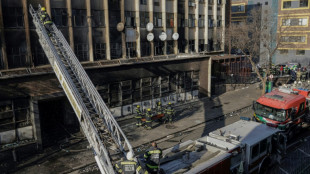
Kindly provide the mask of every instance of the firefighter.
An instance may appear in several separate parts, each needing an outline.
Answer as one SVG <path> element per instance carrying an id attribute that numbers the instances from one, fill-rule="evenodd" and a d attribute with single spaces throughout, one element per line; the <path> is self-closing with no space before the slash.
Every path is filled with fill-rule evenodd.
<path id="1" fill-rule="evenodd" d="M 161 102 L 159 100 L 156 105 L 156 109 L 157 115 L 159 115 L 163 113 L 162 108 Z"/>
<path id="2" fill-rule="evenodd" d="M 136 108 L 136 117 L 135 115 L 136 121 L 136 126 L 138 127 L 142 126 L 142 120 L 141 120 L 143 116 L 143 114 L 140 109 L 140 105 L 137 105 Z"/>
<path id="3" fill-rule="evenodd" d="M 171 102 L 169 102 L 167 108 L 165 109 L 165 113 L 166 117 L 165 124 L 167 122 L 171 123 L 172 122 L 172 118 L 174 115 L 174 110 L 172 106 Z"/>
<path id="4" fill-rule="evenodd" d="M 148 174 L 148 172 L 146 171 L 134 160 L 133 155 L 131 152 L 128 152 L 126 156 L 127 158 L 127 160 L 124 160 L 124 158 L 121 158 L 121 161 L 115 165 L 115 166 L 117 173 L 122 174 Z"/>
<path id="5" fill-rule="evenodd" d="M 47 32 L 49 36 L 52 36 L 52 32 L 53 32 L 52 26 L 53 22 L 52 22 L 50 17 L 46 11 L 45 7 L 41 7 L 41 12 L 40 19 L 41 21 L 44 25 Z"/>
<path id="6" fill-rule="evenodd" d="M 162 157 L 162 151 L 159 147 L 158 149 L 156 142 L 153 142 L 152 145 L 152 147 L 145 152 L 144 157 L 146 161 L 146 167 L 149 173 L 153 174 L 157 174 L 159 172 L 160 168 L 160 160 Z"/>
<path id="7" fill-rule="evenodd" d="M 152 129 L 152 118 L 151 120 L 152 116 L 152 113 L 150 108 L 148 108 L 146 114 L 146 121 L 145 128 L 149 130 L 150 129 Z"/>

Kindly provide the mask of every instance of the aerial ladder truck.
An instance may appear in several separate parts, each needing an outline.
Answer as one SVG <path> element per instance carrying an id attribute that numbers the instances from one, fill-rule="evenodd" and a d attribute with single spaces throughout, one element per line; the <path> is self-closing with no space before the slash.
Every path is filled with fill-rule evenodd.
<path id="1" fill-rule="evenodd" d="M 125 155 L 128 153 L 134 153 L 131 145 L 115 119 L 101 97 L 72 50 L 64 37 L 54 24 L 52 24 L 53 31 L 51 36 L 49 36 L 43 24 L 40 20 L 40 10 L 36 11 L 30 4 L 29 11 L 33 19 L 33 22 L 36 28 L 36 31 L 39 37 L 39 41 L 67 97 L 79 121 L 81 127 L 88 141 L 94 152 L 94 156 L 101 173 L 106 174 L 111 174 L 115 173 L 111 159 L 111 153 L 121 153 Z M 40 4 L 38 9 L 41 9 Z"/>

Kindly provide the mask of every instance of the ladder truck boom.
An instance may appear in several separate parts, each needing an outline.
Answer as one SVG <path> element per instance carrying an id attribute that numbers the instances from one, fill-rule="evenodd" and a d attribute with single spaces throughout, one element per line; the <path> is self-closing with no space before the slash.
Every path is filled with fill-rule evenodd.
<path id="1" fill-rule="evenodd" d="M 77 116 L 83 131 L 90 145 L 94 151 L 95 158 L 101 173 L 107 174 L 111 174 L 115 173 L 111 160 L 110 152 L 121 153 L 125 155 L 127 152 L 134 153 L 130 143 L 96 89 L 64 37 L 54 24 L 52 24 L 53 32 L 51 36 L 49 36 L 43 24 L 40 20 L 40 11 L 41 7 L 39 4 L 39 10 L 35 11 L 31 4 L 29 6 L 29 11 L 33 19 L 33 22 L 36 28 L 36 31 L 39 37 L 39 41 L 61 85 Z"/>

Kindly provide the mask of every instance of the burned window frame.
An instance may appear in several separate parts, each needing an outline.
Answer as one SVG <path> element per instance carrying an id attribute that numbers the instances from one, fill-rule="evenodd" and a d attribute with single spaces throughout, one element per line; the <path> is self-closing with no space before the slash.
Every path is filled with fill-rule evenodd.
<path id="1" fill-rule="evenodd" d="M 67 27 L 68 25 L 68 16 L 67 9 L 65 8 L 52 8 L 51 11 L 52 20 L 57 27 Z"/>
<path id="2" fill-rule="evenodd" d="M 145 28 L 147 24 L 148 24 L 150 20 L 149 16 L 149 12 L 145 11 L 140 11 L 140 15 L 139 13 L 140 17 L 140 26 L 141 28 Z"/>
<path id="3" fill-rule="evenodd" d="M 86 27 L 87 25 L 87 13 L 86 9 L 72 9 L 73 24 L 75 24 L 72 26 L 77 27 Z M 81 21 L 77 22 L 79 18 L 79 20 Z"/>
<path id="4" fill-rule="evenodd" d="M 23 28 L 25 27 L 24 20 L 24 16 L 22 7 L 3 7 L 3 13 L 2 11 L 3 19 L 3 24 L 5 28 Z"/>
<path id="5" fill-rule="evenodd" d="M 104 10 L 92 10 L 92 27 L 105 27 L 105 17 Z"/>

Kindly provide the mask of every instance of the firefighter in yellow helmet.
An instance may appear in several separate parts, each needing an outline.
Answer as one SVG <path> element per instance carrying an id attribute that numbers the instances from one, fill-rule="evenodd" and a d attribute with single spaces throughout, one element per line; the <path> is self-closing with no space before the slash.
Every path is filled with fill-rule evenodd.
<path id="1" fill-rule="evenodd" d="M 46 11 L 45 7 L 41 7 L 40 19 L 43 24 L 44 25 L 47 32 L 49 36 L 52 36 L 52 32 L 53 32 L 52 26 L 53 22 L 52 22 L 50 17 Z"/>
<path id="2" fill-rule="evenodd" d="M 173 117 L 175 113 L 173 112 L 175 112 L 172 106 L 172 104 L 173 103 L 169 102 L 167 108 L 165 110 L 165 119 L 166 117 L 165 123 L 170 122 L 168 123 L 172 123 L 172 117 Z"/>
<path id="3" fill-rule="evenodd" d="M 144 114 L 142 113 L 140 109 L 140 105 L 137 105 L 136 108 L 136 117 L 135 115 L 136 121 L 136 126 L 138 127 L 142 126 L 142 120 L 140 119 L 142 119 Z"/>
<path id="4" fill-rule="evenodd" d="M 156 104 L 156 111 L 157 113 L 155 114 L 159 115 L 163 113 L 162 106 L 160 101 L 159 100 Z"/>
<path id="5" fill-rule="evenodd" d="M 152 129 L 152 116 L 153 116 L 150 108 L 148 108 L 146 114 L 146 123 L 145 128 L 149 130 L 150 129 Z"/>

